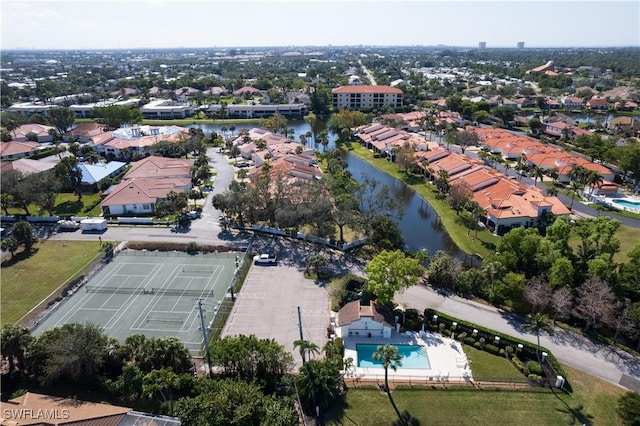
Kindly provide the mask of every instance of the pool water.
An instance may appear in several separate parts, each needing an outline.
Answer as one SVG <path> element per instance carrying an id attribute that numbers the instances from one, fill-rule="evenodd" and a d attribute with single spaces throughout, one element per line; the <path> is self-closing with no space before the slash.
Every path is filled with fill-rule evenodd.
<path id="1" fill-rule="evenodd" d="M 418 345 L 392 345 L 397 347 L 399 352 L 402 357 L 401 361 L 402 365 L 399 369 L 431 369 L 427 353 L 425 347 Z M 373 359 L 373 355 L 381 345 L 377 344 L 356 344 L 357 358 L 357 367 L 364 367 L 383 368 L 382 361 L 383 360 L 377 361 Z"/>
<path id="2" fill-rule="evenodd" d="M 630 208 L 640 208 L 640 202 L 626 199 L 614 199 L 611 201 L 619 205 Z"/>

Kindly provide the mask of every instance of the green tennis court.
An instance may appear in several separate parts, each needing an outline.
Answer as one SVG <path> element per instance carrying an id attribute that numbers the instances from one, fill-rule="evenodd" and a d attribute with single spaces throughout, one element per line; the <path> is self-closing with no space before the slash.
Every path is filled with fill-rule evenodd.
<path id="1" fill-rule="evenodd" d="M 203 302 L 205 325 L 209 326 L 233 281 L 237 260 L 242 258 L 243 253 L 233 252 L 189 255 L 182 252 L 169 252 L 124 250 L 91 278 L 87 283 L 65 299 L 43 320 L 33 329 L 36 336 L 49 329 L 76 322 L 91 322 L 98 325 L 109 335 L 123 341 L 130 335 L 143 334 L 149 337 L 175 336 L 183 342 L 194 355 L 200 353 L 203 339 L 197 301 Z"/>

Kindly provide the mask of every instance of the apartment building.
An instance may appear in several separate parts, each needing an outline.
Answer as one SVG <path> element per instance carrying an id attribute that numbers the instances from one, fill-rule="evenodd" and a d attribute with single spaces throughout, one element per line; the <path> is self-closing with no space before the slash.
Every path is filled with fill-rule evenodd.
<path id="1" fill-rule="evenodd" d="M 384 86 L 358 85 L 360 86 L 342 86 L 332 90 L 332 102 L 334 110 L 348 109 L 353 110 L 370 110 L 384 106 L 389 106 L 395 108 L 403 107 L 403 91 L 394 87 Z"/>

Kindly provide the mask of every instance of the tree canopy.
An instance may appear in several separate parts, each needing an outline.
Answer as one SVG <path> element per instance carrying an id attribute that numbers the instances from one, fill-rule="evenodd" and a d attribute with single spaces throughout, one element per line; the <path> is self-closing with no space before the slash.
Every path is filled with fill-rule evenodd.
<path id="1" fill-rule="evenodd" d="M 410 257 L 398 250 L 392 251 L 383 250 L 372 259 L 365 269 L 368 276 L 368 290 L 376 296 L 379 304 L 389 304 L 393 299 L 395 293 L 417 284 L 422 276 L 424 271 L 423 267 L 416 258 Z"/>

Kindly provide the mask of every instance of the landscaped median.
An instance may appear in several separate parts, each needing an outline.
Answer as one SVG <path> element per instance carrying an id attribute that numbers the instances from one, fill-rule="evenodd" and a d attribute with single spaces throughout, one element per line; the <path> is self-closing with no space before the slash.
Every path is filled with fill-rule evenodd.
<path id="1" fill-rule="evenodd" d="M 475 230 L 469 235 L 469 228 L 465 225 L 461 215 L 457 215 L 455 211 L 448 205 L 447 201 L 441 198 L 439 192 L 433 186 L 426 184 L 423 178 L 409 174 L 399 170 L 397 165 L 382 158 L 375 158 L 374 153 L 358 144 L 353 143 L 351 153 L 404 183 L 415 191 L 426 200 L 438 215 L 451 238 L 461 250 L 470 255 L 478 255 L 483 258 L 493 253 L 499 238 L 486 230 L 479 231 L 475 239 Z"/>

